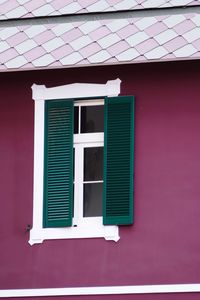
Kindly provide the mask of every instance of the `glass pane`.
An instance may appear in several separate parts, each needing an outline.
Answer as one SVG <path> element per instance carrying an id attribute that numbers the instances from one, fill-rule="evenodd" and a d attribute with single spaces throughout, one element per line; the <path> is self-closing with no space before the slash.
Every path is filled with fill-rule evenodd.
<path id="1" fill-rule="evenodd" d="M 92 147 L 90 148 L 84 148 L 84 181 L 93 181 L 102 180 L 103 178 L 103 147 Z"/>
<path id="2" fill-rule="evenodd" d="M 74 109 L 74 134 L 77 134 L 78 132 L 78 127 L 79 113 L 79 107 L 75 106 Z"/>
<path id="3" fill-rule="evenodd" d="M 85 106 L 81 107 L 81 133 L 104 132 L 104 106 L 102 105 L 98 105 L 100 106 Z"/>
<path id="4" fill-rule="evenodd" d="M 83 211 L 83 216 L 86 217 L 90 217 L 101 216 L 102 214 L 102 197 L 103 183 L 90 183 L 88 184 L 84 184 L 84 199 L 83 206 L 84 204 Z"/>

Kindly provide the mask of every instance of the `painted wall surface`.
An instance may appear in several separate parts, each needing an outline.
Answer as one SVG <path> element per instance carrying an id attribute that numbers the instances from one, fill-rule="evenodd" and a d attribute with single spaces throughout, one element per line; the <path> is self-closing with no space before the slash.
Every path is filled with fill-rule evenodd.
<path id="1" fill-rule="evenodd" d="M 136 65 L 98 67 L 88 68 L 0 74 L 0 155 L 1 159 L 0 182 L 0 289 L 64 287 L 118 285 L 163 284 L 180 283 L 200 283 L 200 241 L 199 237 L 200 219 L 200 78 L 200 61 L 192 62 L 184 62 Z M 31 87 L 33 83 L 44 84 L 48 87 L 76 82 L 91 82 L 102 83 L 118 77 L 122 80 L 122 95 L 135 95 L 136 100 L 135 143 L 135 222 L 133 226 L 120 227 L 120 240 L 116 243 L 102 239 L 62 240 L 46 241 L 41 244 L 32 246 L 28 244 L 29 235 L 26 231 L 26 225 L 32 223 L 33 159 L 33 133 L 34 103 L 31 96 Z M 151 295 L 123 296 L 123 299 L 192 299 L 197 299 L 199 294 L 175 295 Z M 122 299 L 121 296 L 108 296 L 104 299 Z M 99 299 L 103 296 L 92 296 L 87 299 Z"/>

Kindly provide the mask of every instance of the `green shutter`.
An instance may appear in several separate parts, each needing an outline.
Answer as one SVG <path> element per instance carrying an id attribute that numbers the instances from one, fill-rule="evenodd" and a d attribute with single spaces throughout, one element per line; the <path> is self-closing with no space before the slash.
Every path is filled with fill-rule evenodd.
<path id="1" fill-rule="evenodd" d="M 44 164 L 44 210 L 43 227 L 64 227 L 72 225 L 73 178 L 73 101 L 67 100 L 56 101 L 45 101 L 45 141 Z"/>
<path id="2" fill-rule="evenodd" d="M 114 97 L 105 99 L 105 119 L 104 142 L 104 179 L 103 214 L 103 221 L 104 225 L 124 225 L 133 223 L 133 181 L 134 159 L 134 98 L 131 96 L 125 96 L 123 97 Z"/>

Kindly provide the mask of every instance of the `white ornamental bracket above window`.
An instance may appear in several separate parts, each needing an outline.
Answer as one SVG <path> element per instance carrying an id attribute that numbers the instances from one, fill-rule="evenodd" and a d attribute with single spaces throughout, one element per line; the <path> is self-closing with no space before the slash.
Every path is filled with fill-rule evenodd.
<path id="1" fill-rule="evenodd" d="M 118 96 L 120 92 L 120 87 L 121 81 L 119 78 L 114 80 L 110 80 L 105 84 L 97 84 L 81 83 L 77 83 L 65 85 L 57 87 L 54 87 L 48 88 L 44 85 L 40 85 L 34 84 L 32 86 L 32 91 L 33 93 L 32 98 L 35 100 L 39 100 L 62 99 L 80 98 L 93 97 L 99 97 L 106 96 L 110 97 L 114 96 Z"/>

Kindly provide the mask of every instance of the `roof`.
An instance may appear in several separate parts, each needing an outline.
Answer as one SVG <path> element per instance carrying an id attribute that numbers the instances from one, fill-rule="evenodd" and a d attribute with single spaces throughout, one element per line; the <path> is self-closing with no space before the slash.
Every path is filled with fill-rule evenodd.
<path id="1" fill-rule="evenodd" d="M 4 27 L 0 29 L 0 71 L 8 71 L 42 69 L 62 68 L 80 66 L 105 65 L 114 64 L 173 60 L 182 59 L 200 59 L 200 15 L 198 11 L 193 13 L 150 16 L 129 17 L 131 16 L 119 18 L 76 21 L 64 23 L 52 23 L 29 24 L 14 26 Z M 32 5 L 37 2 L 38 8 L 44 5 L 54 5 L 54 12 L 58 12 L 58 4 L 65 3 L 66 6 L 74 4 L 81 5 L 82 10 L 88 11 L 92 3 L 100 4 L 105 3 L 109 4 L 109 8 L 113 8 L 117 9 L 117 5 L 121 4 L 124 9 L 128 7 L 128 3 L 133 5 L 137 3 L 136 8 L 155 4 L 172 6 L 181 3 L 185 5 L 199 5 L 200 1 L 173 0 L 169 1 L 159 0 L 149 0 L 143 1 L 125 0 L 121 1 L 117 0 L 98 1 L 94 0 L 64 1 L 45 1 L 41 0 L 35 1 L 20 0 L 16 1 L 8 1 L 0 0 L 0 9 L 9 2 L 25 9 L 27 9 L 28 4 Z M 29 17 L 34 17 L 34 9 L 29 10 Z M 9 17 L 5 10 L 3 16 Z"/>
<path id="2" fill-rule="evenodd" d="M 30 18 L 46 16 L 51 16 L 71 14 L 79 14 L 97 12 L 122 11 L 120 10 L 132 10 L 152 8 L 159 8 L 174 7 L 187 6 L 200 5 L 200 0 L 76 0 L 78 1 L 70 0 L 64 0 L 66 1 L 57 0 L 0 0 L 0 20 L 10 19 L 17 18 Z"/>

